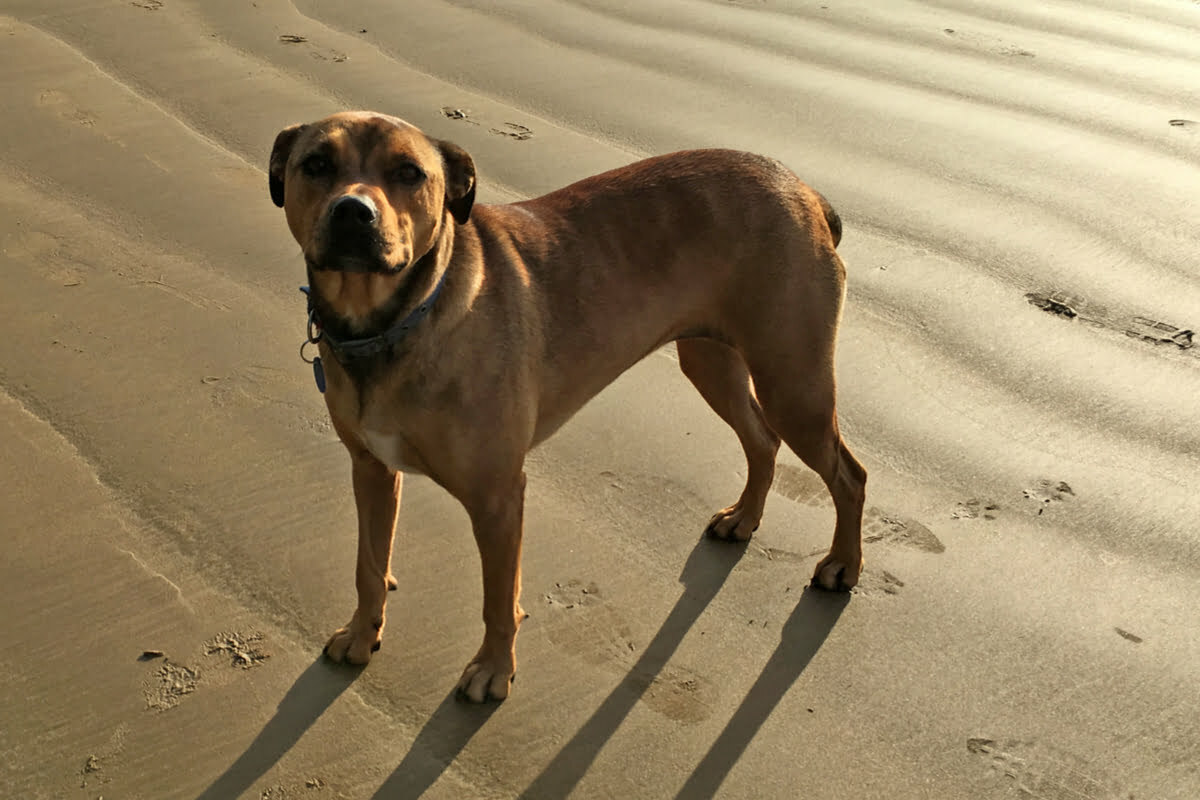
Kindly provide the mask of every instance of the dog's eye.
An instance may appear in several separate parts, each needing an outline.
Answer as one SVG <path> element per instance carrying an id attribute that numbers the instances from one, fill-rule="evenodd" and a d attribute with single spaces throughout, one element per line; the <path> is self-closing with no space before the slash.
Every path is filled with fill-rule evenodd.
<path id="1" fill-rule="evenodd" d="M 302 161 L 300 166 L 305 175 L 311 178 L 317 178 L 322 176 L 329 172 L 332 166 L 331 162 L 326 156 L 318 154 L 314 154 L 307 157 Z"/>
<path id="2" fill-rule="evenodd" d="M 392 170 L 390 176 L 393 181 L 405 185 L 411 186 L 420 183 L 425 177 L 425 173 L 413 163 L 406 163 Z"/>

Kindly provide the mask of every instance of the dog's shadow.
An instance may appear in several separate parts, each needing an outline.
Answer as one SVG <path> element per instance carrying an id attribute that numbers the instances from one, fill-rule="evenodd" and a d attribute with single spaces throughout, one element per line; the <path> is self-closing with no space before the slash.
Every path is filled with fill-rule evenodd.
<path id="1" fill-rule="evenodd" d="M 761 727 L 819 650 L 849 601 L 849 593 L 833 593 L 807 587 L 782 629 L 780 642 L 739 706 L 677 795 L 677 800 L 712 797 Z"/>
<path id="2" fill-rule="evenodd" d="M 601 750 L 651 686 L 693 626 L 711 603 L 746 550 L 745 545 L 702 538 L 691 553 L 679 578 L 685 590 L 644 652 L 619 684 L 520 796 L 524 798 L 565 797 L 577 786 Z M 782 630 L 781 642 L 718 738 L 684 785 L 678 797 L 711 797 L 772 711 L 818 651 L 846 604 L 849 596 L 806 589 Z M 280 703 L 275 714 L 239 759 L 199 796 L 196 800 L 226 800 L 244 793 L 281 758 L 356 679 L 362 670 L 331 665 L 322 655 L 302 673 Z M 425 723 L 399 765 L 373 795 L 373 800 L 405 800 L 419 797 L 437 781 L 496 710 L 496 705 L 474 706 L 457 701 L 452 691 Z"/>
<path id="3" fill-rule="evenodd" d="M 198 796 L 197 800 L 227 800 L 241 796 L 285 754 L 332 704 L 361 674 L 361 669 L 332 664 L 320 654 L 315 661 L 302 673 L 280 702 L 275 714 L 245 751 L 223 774 Z"/>
<path id="4" fill-rule="evenodd" d="M 529 796 L 563 797 L 579 782 L 601 748 L 648 689 L 698 618 L 705 610 L 745 551 L 746 545 L 720 542 L 704 537 L 694 548 L 681 574 L 684 592 L 639 660 L 588 721 L 525 792 Z M 402 762 L 373 796 L 373 800 L 417 799 L 441 776 L 485 722 L 495 706 L 471 706 L 455 701 L 452 694 L 440 706 L 422 729 Z"/>
<path id="5" fill-rule="evenodd" d="M 451 691 L 434 712 L 417 735 L 404 758 L 389 777 L 372 796 L 372 800 L 416 800 L 438 780 L 499 706 L 495 704 L 469 704 L 458 699 L 455 691 Z"/>
<path id="6" fill-rule="evenodd" d="M 288 752 L 332 704 L 361 674 L 363 668 L 332 664 L 321 654 L 299 677 L 280 702 L 275 714 L 245 751 L 223 774 L 198 796 L 196 800 L 227 800 L 241 796 Z M 455 693 L 451 692 L 429 718 L 395 771 L 373 796 L 382 800 L 397 800 L 420 797 L 441 775 L 496 709 L 495 705 L 470 705 L 456 700 Z"/>
<path id="7" fill-rule="evenodd" d="M 567 796 L 578 784 L 599 753 L 668 662 L 696 620 L 702 615 L 744 553 L 747 546 L 702 539 L 691 554 L 680 578 L 686 589 L 639 660 L 616 688 L 520 796 L 527 799 Z M 845 607 L 849 595 L 828 593 L 806 588 L 782 631 L 781 642 L 736 712 L 686 783 L 679 798 L 711 797 L 769 715 L 815 655 Z"/>
<path id="8" fill-rule="evenodd" d="M 599 752 L 650 687 L 699 617 L 703 614 L 745 552 L 745 543 L 720 542 L 703 536 L 688 558 L 680 577 L 684 591 L 652 640 L 626 676 L 522 794 L 525 798 L 564 797 L 570 793 L 591 766 Z"/>

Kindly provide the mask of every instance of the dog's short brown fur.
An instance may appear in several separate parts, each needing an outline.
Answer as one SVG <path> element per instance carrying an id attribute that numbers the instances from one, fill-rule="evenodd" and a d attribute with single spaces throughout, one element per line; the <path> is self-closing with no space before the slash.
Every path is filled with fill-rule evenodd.
<path id="1" fill-rule="evenodd" d="M 328 382 L 326 400 L 334 427 L 350 453 L 359 528 L 356 611 L 325 647 L 332 660 L 366 663 L 380 644 L 387 590 L 394 587 L 390 562 L 403 471 L 427 474 L 461 502 L 469 513 L 483 566 L 485 636 L 457 686 L 470 701 L 506 698 L 515 668 L 514 640 L 524 615 L 519 603 L 525 456 L 627 368 L 666 343 L 676 342 L 682 371 L 739 437 L 748 461 L 748 480 L 738 502 L 714 515 L 707 530 L 721 539 L 746 540 L 758 526 L 771 483 L 780 439 L 823 478 L 832 495 L 838 516 L 831 550 L 815 569 L 815 585 L 834 590 L 855 586 L 862 566 L 861 529 L 866 473 L 841 440 L 835 409 L 834 348 L 844 294 L 844 268 L 836 250 L 841 224 L 828 202 L 775 160 L 726 150 L 690 151 L 652 158 L 584 180 L 539 198 L 507 205 L 473 206 L 476 171 L 467 153 L 393 117 L 357 111 L 287 128 L 276 139 L 270 162 L 270 191 L 305 254 L 317 318 L 329 337 L 362 338 L 386 331 L 433 294 L 443 274 L 446 279 L 427 316 L 385 353 L 341 365 L 324 340 L 320 344 Z"/>

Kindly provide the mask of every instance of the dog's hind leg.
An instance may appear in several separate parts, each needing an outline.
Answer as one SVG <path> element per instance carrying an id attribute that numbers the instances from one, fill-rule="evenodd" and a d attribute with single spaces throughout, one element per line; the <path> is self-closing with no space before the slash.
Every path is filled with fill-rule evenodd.
<path id="1" fill-rule="evenodd" d="M 836 414 L 832 345 L 826 348 L 801 346 L 769 359 L 751 358 L 752 368 L 759 399 L 767 422 L 799 457 L 822 478 L 831 493 L 836 511 L 836 527 L 830 552 L 816 567 L 813 578 L 814 585 L 829 590 L 847 590 L 857 584 L 862 567 L 861 527 L 867 472 L 846 446 L 840 434 Z"/>
<path id="2" fill-rule="evenodd" d="M 758 527 L 773 479 L 780 438 L 766 422 L 762 409 L 755 398 L 748 368 L 740 354 L 731 347 L 713 339 L 689 338 L 676 341 L 681 369 L 716 413 L 733 428 L 745 451 L 748 469 L 747 483 L 739 499 L 735 504 L 716 513 L 708 524 L 706 532 L 719 538 L 746 541 Z"/>

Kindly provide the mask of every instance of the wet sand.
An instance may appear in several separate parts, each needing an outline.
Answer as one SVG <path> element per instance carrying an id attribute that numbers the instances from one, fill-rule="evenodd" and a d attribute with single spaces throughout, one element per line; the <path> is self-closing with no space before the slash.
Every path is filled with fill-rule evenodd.
<path id="1" fill-rule="evenodd" d="M 1200 5 L 1190 2 L 1053 1 L 1012 8 L 969 0 L 874 4 L 586 0 L 505 3 L 278 0 L 3 0 L 0 12 L 0 424 L 4 557 L 1 561 L 0 796 L 18 798 L 768 797 L 1173 799 L 1200 797 L 1200 410 L 1200 348 L 1185 348 L 1200 316 Z M 323 663 L 319 648 L 353 608 L 354 523 L 348 464 L 297 350 L 303 335 L 302 263 L 262 172 L 279 128 L 354 106 L 391 112 L 473 153 L 485 202 L 510 202 L 646 155 L 705 145 L 744 148 L 780 158 L 829 198 L 845 220 L 849 291 L 838 361 L 842 430 L 869 471 L 866 574 L 847 598 L 809 593 L 804 586 L 832 531 L 832 508 L 817 479 L 786 452 L 757 537 L 741 550 L 698 538 L 705 521 L 740 491 L 745 469 L 737 442 L 680 375 L 669 348 L 641 362 L 529 458 L 520 672 L 510 701 L 485 710 L 456 704 L 448 694 L 481 635 L 478 560 L 464 511 L 427 479 L 407 480 L 384 649 L 360 672 Z"/>

